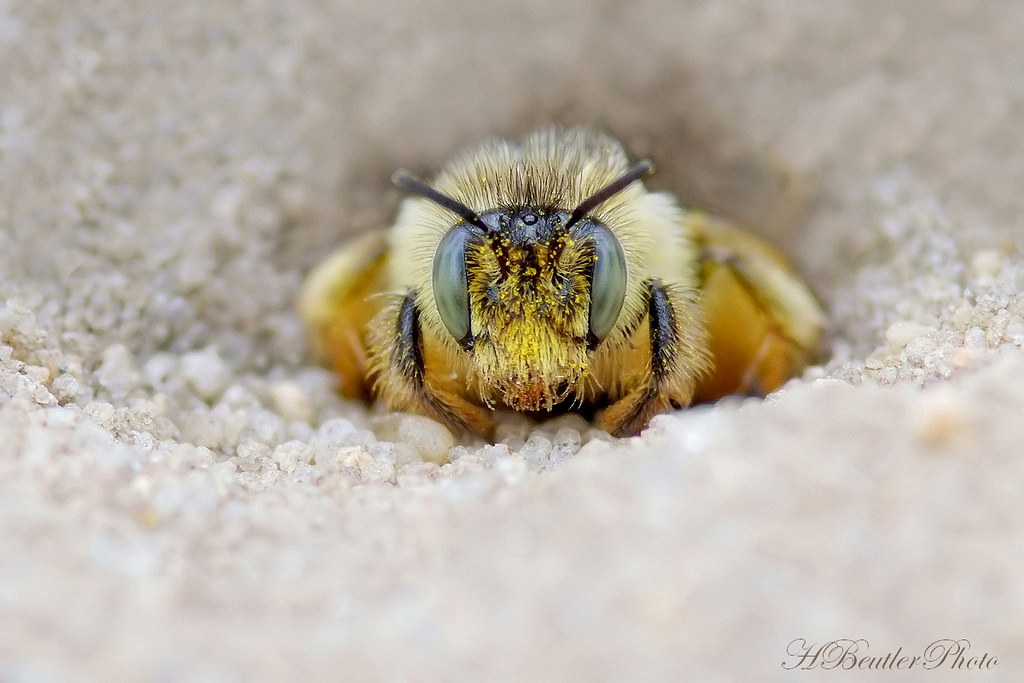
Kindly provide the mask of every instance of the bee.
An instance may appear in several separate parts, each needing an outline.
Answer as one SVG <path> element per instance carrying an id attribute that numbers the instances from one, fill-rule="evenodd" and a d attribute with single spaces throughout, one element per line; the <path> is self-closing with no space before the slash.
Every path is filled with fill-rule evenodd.
<path id="1" fill-rule="evenodd" d="M 703 211 L 683 209 L 671 195 L 646 190 L 641 180 L 654 170 L 649 160 L 631 164 L 621 145 L 608 136 L 584 129 L 543 129 L 519 141 L 495 140 L 452 160 L 428 185 L 399 170 L 393 182 L 409 193 L 390 232 L 369 233 L 344 246 L 312 271 L 301 292 L 299 306 L 315 349 L 334 368 L 344 397 L 376 399 L 391 409 L 429 416 L 455 431 L 489 435 L 495 409 L 510 409 L 536 415 L 562 410 L 605 408 L 599 423 L 614 436 L 639 434 L 654 415 L 737 392 L 771 392 L 812 360 L 823 330 L 824 313 L 812 293 L 775 249 L 761 239 Z"/>

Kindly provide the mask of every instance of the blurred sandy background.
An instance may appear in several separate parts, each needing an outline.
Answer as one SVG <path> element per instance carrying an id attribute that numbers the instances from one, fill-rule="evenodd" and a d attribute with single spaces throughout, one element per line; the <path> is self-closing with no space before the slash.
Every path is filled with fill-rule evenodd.
<path id="1" fill-rule="evenodd" d="M 817 680 L 822 671 L 785 671 L 789 642 L 865 638 L 869 654 L 920 652 L 939 638 L 969 638 L 972 655 L 996 655 L 994 670 L 900 673 L 908 680 L 1019 680 L 1024 674 L 1024 302 L 1024 5 L 1016 0 L 469 2 L 39 2 L 0 0 L 0 681 L 475 680 Z M 651 156 L 660 171 L 651 183 L 767 233 L 792 254 L 831 310 L 830 361 L 765 401 L 734 401 L 662 417 L 639 439 L 611 442 L 574 416 L 540 426 L 510 417 L 496 446 L 459 443 L 431 421 L 378 414 L 333 397 L 330 376 L 311 363 L 292 301 L 305 271 L 349 233 L 388 224 L 400 197 L 386 180 L 398 165 L 426 174 L 462 145 L 551 123 L 594 125 L 621 138 L 635 156 Z M 884 675 L 836 671 L 835 681 Z"/>

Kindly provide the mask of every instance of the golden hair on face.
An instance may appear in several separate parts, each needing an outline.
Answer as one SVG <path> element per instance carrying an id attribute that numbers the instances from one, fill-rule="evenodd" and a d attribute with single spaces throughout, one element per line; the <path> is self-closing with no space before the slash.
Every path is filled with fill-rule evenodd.
<path id="1" fill-rule="evenodd" d="M 367 234 L 341 249 L 310 273 L 299 305 L 316 347 L 338 374 L 343 395 L 378 399 L 391 408 L 427 415 L 453 428 L 488 435 L 495 407 L 542 413 L 582 406 L 606 407 L 601 424 L 615 435 L 637 434 L 657 413 L 737 392 L 769 392 L 802 369 L 813 355 L 824 325 L 819 304 L 777 251 L 757 237 L 702 212 L 682 209 L 669 194 L 647 192 L 640 180 L 654 169 L 646 160 L 633 165 L 615 140 L 585 129 L 543 129 L 518 142 L 495 140 L 452 160 L 428 186 L 399 171 L 394 182 L 415 196 L 406 200 L 391 231 Z"/>

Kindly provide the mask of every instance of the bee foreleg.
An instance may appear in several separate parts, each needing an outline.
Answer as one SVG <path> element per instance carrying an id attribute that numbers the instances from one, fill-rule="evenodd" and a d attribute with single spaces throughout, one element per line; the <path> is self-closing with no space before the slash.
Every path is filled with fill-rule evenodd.
<path id="1" fill-rule="evenodd" d="M 704 333 L 693 296 L 654 279 L 648 285 L 648 311 L 647 315 L 650 351 L 649 370 L 640 385 L 608 408 L 603 419 L 604 427 L 615 436 L 630 436 L 641 431 L 655 414 L 690 404 L 697 381 L 708 371 L 709 363 L 705 349 Z"/>
<path id="2" fill-rule="evenodd" d="M 414 290 L 391 302 L 371 322 L 370 342 L 375 378 L 374 391 L 379 399 L 392 409 L 417 413 L 436 419 L 455 431 L 466 431 L 478 434 L 487 434 L 490 428 L 489 412 L 450 392 L 434 386 L 430 380 L 425 362 L 422 333 Z"/>

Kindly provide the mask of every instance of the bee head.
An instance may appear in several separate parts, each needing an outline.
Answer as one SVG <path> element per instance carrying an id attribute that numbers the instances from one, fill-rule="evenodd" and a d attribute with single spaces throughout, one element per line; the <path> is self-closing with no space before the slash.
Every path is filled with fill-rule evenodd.
<path id="1" fill-rule="evenodd" d="M 496 396 L 516 410 L 549 410 L 577 391 L 590 354 L 612 330 L 623 306 L 627 285 L 626 257 L 617 238 L 607 226 L 587 215 L 596 207 L 653 169 L 651 163 L 643 161 L 572 209 L 544 206 L 502 207 L 479 213 L 400 172 L 395 177 L 395 183 L 456 213 L 462 219 L 441 238 L 434 255 L 432 288 L 438 311 L 446 329 L 471 357 L 483 396 Z"/>

